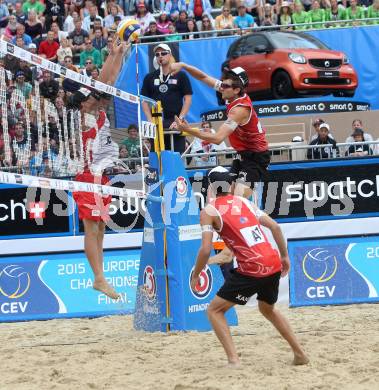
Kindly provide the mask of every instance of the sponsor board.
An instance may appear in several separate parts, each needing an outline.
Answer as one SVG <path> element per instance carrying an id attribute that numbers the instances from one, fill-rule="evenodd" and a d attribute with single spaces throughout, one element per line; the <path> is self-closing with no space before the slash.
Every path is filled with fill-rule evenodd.
<path id="1" fill-rule="evenodd" d="M 264 104 L 257 102 L 253 104 L 256 112 L 259 117 L 284 116 L 287 115 L 314 114 L 343 112 L 366 111 L 370 110 L 370 104 L 367 102 L 344 100 L 338 101 L 340 100 L 330 101 L 310 100 L 298 102 L 275 102 Z M 218 109 L 216 110 L 208 111 L 201 114 L 202 121 L 222 121 L 226 120 L 226 109 Z"/>
<path id="2" fill-rule="evenodd" d="M 196 224 L 194 225 L 180 226 L 178 227 L 179 241 L 199 240 L 200 239 L 201 241 L 202 233 L 202 232 L 200 224 Z"/>
<path id="3" fill-rule="evenodd" d="M 71 215 L 72 209 L 71 204 L 72 200 L 65 191 L 57 191 L 46 189 L 27 188 L 25 187 L 0 185 L 1 196 L 0 203 L 0 236 L 2 239 L 19 237 L 22 238 L 50 235 L 68 235 L 72 234 L 72 219 Z"/>
<path id="4" fill-rule="evenodd" d="M 357 303 L 362 302 L 379 302 L 379 269 L 376 264 L 379 259 L 379 235 L 356 237 L 352 236 L 335 238 L 288 240 L 288 247 L 292 265 L 290 272 L 290 306 L 296 306 Z"/>
<path id="5" fill-rule="evenodd" d="M 140 250 L 107 250 L 104 254 L 104 273 L 106 278 L 120 294 L 119 300 L 113 300 L 93 289 L 93 275 L 90 267 L 83 252 L 74 253 L 52 254 L 23 255 L 0 257 L 0 321 L 10 321 L 67 317 L 95 316 L 109 314 L 130 313 L 134 311 L 136 289 L 138 275 Z"/>
<path id="6" fill-rule="evenodd" d="M 265 211 L 279 222 L 287 222 L 299 220 L 330 219 L 345 217 L 364 217 L 378 215 L 377 205 L 379 198 L 379 159 L 373 158 L 369 159 L 351 160 L 340 161 L 338 165 L 331 161 L 327 162 L 313 162 L 272 166 L 269 172 L 267 181 L 264 185 L 262 196 L 262 204 Z"/>

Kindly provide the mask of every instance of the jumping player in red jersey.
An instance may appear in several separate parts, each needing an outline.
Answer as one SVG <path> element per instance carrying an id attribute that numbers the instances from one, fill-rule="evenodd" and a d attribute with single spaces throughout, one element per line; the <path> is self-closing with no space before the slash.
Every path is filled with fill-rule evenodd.
<path id="1" fill-rule="evenodd" d="M 76 181 L 98 184 L 107 184 L 109 180 L 105 173 L 115 162 L 118 156 L 118 146 L 111 140 L 110 123 L 105 113 L 110 101 L 107 95 L 95 92 L 85 88 L 81 88 L 73 96 L 70 103 L 71 107 L 81 110 L 83 122 L 83 132 L 82 136 L 85 165 L 83 171 L 76 176 Z M 105 278 L 103 268 L 103 245 L 105 225 L 109 218 L 109 207 L 111 200 L 111 196 L 102 196 L 96 193 L 84 192 L 74 192 L 73 196 L 77 204 L 79 212 L 79 217 L 83 222 L 85 235 L 84 240 L 85 252 L 94 274 L 93 288 L 103 293 L 113 299 L 118 299 L 119 295 Z M 125 43 L 118 45 L 116 40 L 97 80 L 109 85 L 113 85 L 120 71 L 124 54 L 127 48 Z"/>
<path id="2" fill-rule="evenodd" d="M 197 129 L 191 128 L 187 122 L 176 117 L 176 120 L 178 129 L 211 143 L 219 144 L 228 137 L 231 145 L 238 153 L 232 164 L 231 172 L 236 173 L 237 192 L 246 197 L 250 197 L 252 193 L 255 183 L 262 180 L 269 164 L 270 160 L 270 155 L 268 149 L 268 143 L 265 136 L 265 130 L 262 126 L 249 98 L 245 91 L 249 81 L 247 74 L 241 67 L 225 70 L 222 76 L 222 81 L 216 79 L 206 74 L 197 68 L 181 62 L 170 65 L 170 71 L 175 74 L 184 68 L 191 76 L 222 93 L 222 97 L 227 103 L 227 119 L 214 134 L 210 133 L 201 132 Z"/>
<path id="3" fill-rule="evenodd" d="M 200 273 L 207 263 L 212 247 L 213 231 L 217 231 L 228 247 L 235 253 L 238 266 L 220 289 L 208 308 L 208 316 L 214 330 L 226 353 L 230 365 L 239 364 L 239 358 L 230 333 L 224 314 L 235 304 L 245 305 L 250 297 L 257 294 L 259 310 L 274 326 L 291 347 L 294 354 L 293 364 L 298 365 L 307 364 L 308 360 L 289 324 L 285 318 L 273 305 L 277 301 L 280 277 L 288 273 L 290 265 L 286 244 L 279 225 L 245 198 L 231 194 L 234 185 L 232 175 L 229 171 L 222 167 L 216 167 L 210 171 L 208 175 L 209 184 L 217 197 L 201 211 L 200 220 L 202 231 L 202 243 L 198 255 L 191 282 L 191 287 L 194 291 L 200 280 Z M 260 226 L 269 228 L 278 247 L 280 255 L 272 247 Z"/>
<path id="4" fill-rule="evenodd" d="M 211 143 L 219 144 L 228 137 L 231 146 L 236 150 L 237 154 L 232 163 L 231 172 L 236 174 L 236 181 L 235 194 L 241 195 L 248 198 L 253 194 L 255 183 L 263 180 L 270 161 L 270 155 L 264 129 L 261 124 L 250 99 L 245 90 L 249 82 L 247 74 L 242 67 L 238 67 L 224 70 L 221 81 L 210 76 L 195 67 L 180 62 L 171 64 L 171 72 L 175 74 L 182 69 L 186 70 L 190 75 L 218 91 L 222 94 L 222 98 L 227 102 L 227 119 L 214 134 L 201 132 L 197 129 L 192 129 L 184 119 L 176 118 L 177 128 L 182 131 Z M 212 258 L 210 262 L 222 264 L 231 263 L 234 254 L 226 248 Z"/>

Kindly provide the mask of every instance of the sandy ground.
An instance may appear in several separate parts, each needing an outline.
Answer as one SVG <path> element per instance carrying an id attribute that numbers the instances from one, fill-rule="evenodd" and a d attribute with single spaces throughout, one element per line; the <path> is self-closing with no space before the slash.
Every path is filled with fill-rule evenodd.
<path id="1" fill-rule="evenodd" d="M 114 389 L 139 390 L 156 389 L 161 390 L 282 389 L 379 389 L 379 313 L 377 305 L 366 305 L 288 309 L 283 305 L 279 308 L 289 319 L 311 359 L 309 366 L 294 367 L 290 364 L 292 356 L 287 345 L 254 308 L 242 308 L 238 310 L 240 325 L 233 329 L 234 339 L 243 359 L 243 367 L 236 369 L 226 368 L 224 354 L 213 333 L 150 334 L 133 331 L 131 316 L 118 316 L 102 318 L 41 321 L 7 324 L 0 324 L 0 389 Z"/>

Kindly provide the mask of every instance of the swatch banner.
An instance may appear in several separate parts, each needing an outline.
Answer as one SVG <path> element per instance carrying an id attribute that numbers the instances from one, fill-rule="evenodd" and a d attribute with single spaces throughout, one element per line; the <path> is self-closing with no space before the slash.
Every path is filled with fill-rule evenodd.
<path id="1" fill-rule="evenodd" d="M 0 257 L 0 322 L 11 321 L 68 317 L 91 317 L 118 314 L 132 313 L 134 309 L 139 266 L 140 250 L 107 250 L 104 254 L 104 272 L 107 279 L 121 295 L 120 300 L 112 300 L 103 294 L 98 292 L 92 288 L 93 274 L 83 252 L 56 254 L 46 254 Z"/>
<path id="2" fill-rule="evenodd" d="M 264 184 L 262 198 L 262 207 L 269 215 L 280 223 L 285 222 L 308 221 L 326 219 L 365 217 L 371 217 L 378 216 L 379 186 L 379 158 L 374 158 L 353 159 L 285 164 L 273 164 L 270 168 L 267 180 Z"/>
<path id="3" fill-rule="evenodd" d="M 379 302 L 379 269 L 377 265 L 379 258 L 379 235 L 369 236 L 313 239 L 295 240 L 288 240 L 288 248 L 292 264 L 290 272 L 290 306 L 300 306 L 373 302 Z"/>
<path id="4" fill-rule="evenodd" d="M 64 191 L 45 189 L 29 188 L 16 185 L 5 184 L 0 186 L 0 239 L 11 238 L 21 238 L 41 236 L 52 236 L 73 235 L 72 224 L 73 202 L 71 197 Z"/>
<path id="5" fill-rule="evenodd" d="M 353 111 L 366 111 L 369 107 L 374 110 L 379 109 L 379 101 L 377 92 L 379 88 L 377 54 L 379 50 L 379 26 L 362 26 L 362 27 L 330 29 L 310 31 L 305 33 L 317 38 L 332 50 L 342 51 L 348 58 L 358 76 L 358 87 L 353 98 L 338 98 L 330 95 L 324 98 L 312 96 L 301 99 L 303 111 L 296 111 L 297 103 L 292 99 L 278 101 L 274 100 L 264 100 L 263 112 L 257 115 L 286 115 L 310 113 Z M 215 78 L 220 78 L 222 63 L 226 60 L 228 49 L 238 36 L 210 39 L 185 40 L 169 44 L 176 60 L 188 63 L 200 69 Z M 137 94 L 138 87 L 141 88 L 144 78 L 152 69 L 152 48 L 155 44 L 145 45 L 138 45 L 138 83 L 136 83 L 136 52 L 134 47 L 130 56 L 124 65 L 117 80 L 116 87 L 131 93 Z M 198 123 L 203 113 L 215 110 L 219 112 L 219 106 L 215 91 L 190 76 L 193 92 L 193 99 L 187 118 L 190 123 Z M 116 126 L 125 128 L 131 123 L 138 123 L 138 115 L 136 106 L 126 101 L 115 98 Z M 212 52 L 211 60 L 207 60 Z"/>

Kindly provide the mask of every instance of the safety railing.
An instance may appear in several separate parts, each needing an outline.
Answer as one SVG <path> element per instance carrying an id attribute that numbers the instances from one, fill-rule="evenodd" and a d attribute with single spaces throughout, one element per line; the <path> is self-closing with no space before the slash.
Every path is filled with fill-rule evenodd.
<path id="1" fill-rule="evenodd" d="M 338 143 L 334 146 L 333 144 L 311 145 L 297 144 L 277 146 L 269 148 L 272 162 L 285 162 L 307 160 L 325 160 L 339 158 L 352 158 L 368 156 L 379 155 L 379 140 L 373 141 L 346 143 Z M 220 165 L 228 165 L 238 152 L 228 146 L 228 149 L 208 152 L 186 152 L 182 154 L 182 158 L 187 162 L 187 167 L 192 168 L 201 166 L 205 168 Z M 200 159 L 204 158 L 203 162 L 198 164 L 192 159 Z M 206 164 L 206 159 L 210 159 L 208 164 Z M 224 160 L 220 161 L 222 156 Z"/>

